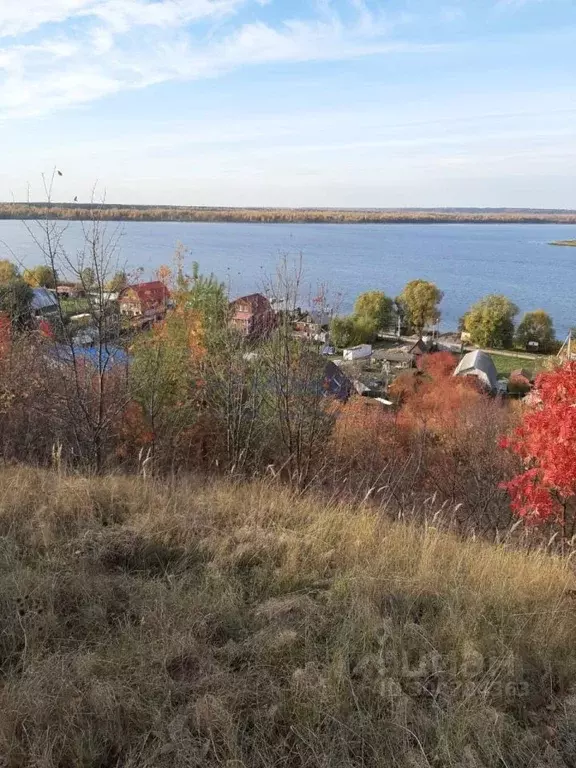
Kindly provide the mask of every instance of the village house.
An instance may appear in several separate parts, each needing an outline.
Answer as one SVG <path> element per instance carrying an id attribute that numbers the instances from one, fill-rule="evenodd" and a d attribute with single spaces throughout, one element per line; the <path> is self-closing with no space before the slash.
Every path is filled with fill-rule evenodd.
<path id="1" fill-rule="evenodd" d="M 129 286 L 122 291 L 119 296 L 119 306 L 121 315 L 132 318 L 146 319 L 151 321 L 162 319 L 165 315 L 168 301 L 170 294 L 165 285 L 160 280 L 143 283 Z"/>
<path id="2" fill-rule="evenodd" d="M 307 311 L 294 323 L 294 329 L 298 335 L 324 343 L 328 340 L 328 330 L 330 323 L 330 314 L 313 311 Z"/>
<path id="3" fill-rule="evenodd" d="M 256 336 L 264 334 L 274 327 L 275 315 L 269 300 L 263 295 L 259 293 L 253 294 L 241 297 L 230 303 L 231 317 L 231 324 L 245 336 Z"/>

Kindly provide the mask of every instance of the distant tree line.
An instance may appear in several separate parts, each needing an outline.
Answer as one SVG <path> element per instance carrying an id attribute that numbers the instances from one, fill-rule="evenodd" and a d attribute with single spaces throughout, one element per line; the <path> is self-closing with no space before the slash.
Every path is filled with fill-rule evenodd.
<path id="1" fill-rule="evenodd" d="M 74 220 L 91 220 L 95 218 L 116 221 L 248 222 L 287 223 L 293 222 L 310 223 L 535 223 L 576 223 L 576 212 L 504 209 L 490 210 L 430 210 L 418 209 L 396 210 L 380 210 L 284 208 L 248 208 L 185 206 L 153 206 L 64 203 L 22 203 L 0 203 L 0 219 L 17 219 L 24 220 L 44 218 Z"/>

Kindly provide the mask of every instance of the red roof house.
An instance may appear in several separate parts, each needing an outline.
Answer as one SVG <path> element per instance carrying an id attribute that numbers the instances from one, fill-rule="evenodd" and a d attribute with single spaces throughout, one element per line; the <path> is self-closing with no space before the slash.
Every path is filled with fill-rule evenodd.
<path id="1" fill-rule="evenodd" d="M 169 292 L 165 285 L 160 281 L 153 281 L 129 286 L 122 291 L 119 297 L 119 304 L 121 314 L 131 317 L 137 317 L 160 318 L 165 314 L 167 302 L 170 296 Z"/>
<path id="2" fill-rule="evenodd" d="M 270 330 L 274 326 L 275 314 L 268 299 L 262 294 L 256 293 L 250 295 L 241 297 L 232 302 L 230 305 L 232 315 L 231 320 L 232 325 L 239 330 L 246 336 L 262 334 Z"/>

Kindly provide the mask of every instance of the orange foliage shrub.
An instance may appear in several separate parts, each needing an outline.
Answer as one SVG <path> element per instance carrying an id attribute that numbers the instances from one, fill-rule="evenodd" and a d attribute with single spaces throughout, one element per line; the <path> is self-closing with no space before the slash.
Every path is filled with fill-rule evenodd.
<path id="1" fill-rule="evenodd" d="M 395 415 L 374 399 L 358 397 L 352 397 L 345 405 L 340 405 L 331 440 L 331 448 L 338 461 L 348 462 L 355 466 L 366 467 L 367 463 L 386 459 L 398 448 L 400 440 Z"/>
<path id="2" fill-rule="evenodd" d="M 453 374 L 457 366 L 457 360 L 450 352 L 437 352 L 439 353 L 424 355 L 421 362 L 421 370 L 433 379 L 445 378 Z"/>
<path id="3" fill-rule="evenodd" d="M 421 371 L 402 373 L 393 384 L 392 391 L 398 405 L 396 412 L 387 410 L 378 403 L 364 398 L 354 398 L 339 412 L 330 447 L 338 464 L 356 470 L 345 477 L 349 487 L 355 482 L 358 488 L 374 487 L 384 489 L 383 502 L 389 506 L 399 505 L 401 509 L 412 508 L 417 516 L 425 499 L 435 498 L 436 508 L 443 506 L 452 523 L 481 532 L 490 532 L 510 525 L 511 515 L 500 483 L 513 476 L 517 464 L 499 450 L 499 437 L 517 418 L 515 409 L 481 392 L 471 377 L 456 378 L 452 375 L 455 363 L 452 355 L 440 353 L 424 357 Z"/>

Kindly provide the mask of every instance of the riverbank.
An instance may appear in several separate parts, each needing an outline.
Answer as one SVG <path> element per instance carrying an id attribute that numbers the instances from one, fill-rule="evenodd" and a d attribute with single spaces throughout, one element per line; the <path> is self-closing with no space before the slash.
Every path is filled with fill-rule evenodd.
<path id="1" fill-rule="evenodd" d="M 327 223 L 372 224 L 385 223 L 392 224 L 423 223 L 492 224 L 496 223 L 523 224 L 576 224 L 576 211 L 528 209 L 364 209 L 252 208 L 120 205 L 106 204 L 101 205 L 57 203 L 49 205 L 42 203 L 0 203 L 0 219 L 27 219 L 48 218 L 71 220 L 88 220 L 94 218 L 113 221 L 269 223 Z"/>
<path id="2" fill-rule="evenodd" d="M 558 241 L 554 241 L 549 244 L 556 246 L 576 247 L 576 240 L 562 240 Z"/>

